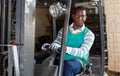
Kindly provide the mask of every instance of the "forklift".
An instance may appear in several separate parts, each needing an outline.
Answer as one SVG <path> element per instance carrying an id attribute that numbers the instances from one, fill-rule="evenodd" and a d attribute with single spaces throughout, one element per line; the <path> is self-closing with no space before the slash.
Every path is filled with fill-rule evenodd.
<path id="1" fill-rule="evenodd" d="M 0 21 L 1 19 L 0 26 L 0 64 L 1 64 L 3 60 L 2 71 L 0 68 L 0 76 L 23 76 L 33 76 L 34 68 L 34 44 L 35 22 L 35 14 L 36 0 L 4 0 L 0 0 L 0 11 L 1 9 L 0 16 Z M 35 70 L 37 70 L 34 74 L 39 74 L 39 76 L 62 76 L 63 66 L 63 60 L 64 53 L 63 51 L 65 46 L 65 42 L 67 30 L 70 14 L 71 4 L 87 2 L 93 2 L 95 3 L 97 8 L 98 8 L 99 16 L 100 34 L 101 54 L 101 59 L 100 72 L 99 76 L 103 76 L 104 72 L 104 56 L 105 58 L 104 49 L 104 33 L 103 16 L 102 1 L 100 0 L 55 0 L 51 2 L 51 0 L 37 0 L 38 1 L 42 1 L 39 3 L 43 3 L 45 6 L 47 2 L 49 7 L 50 6 L 52 8 L 51 10 L 57 9 L 58 12 L 56 16 L 52 15 L 52 13 L 51 13 L 53 20 L 53 29 L 54 33 L 53 40 L 56 36 L 56 18 L 64 14 L 65 15 L 64 28 L 64 33 L 62 43 L 62 50 L 60 58 L 60 65 L 53 65 L 54 58 L 55 54 L 53 54 L 49 57 L 44 60 L 40 66 L 39 65 L 37 66 L 38 70 L 35 66 Z M 6 66 L 4 64 L 4 63 L 8 58 L 8 67 L 6 70 Z M 15 24 L 15 30 L 12 31 L 12 35 L 11 32 L 12 26 L 14 26 Z M 14 37 L 13 41 L 11 43 L 10 40 Z M 62 2 L 63 4 L 64 2 L 65 6 L 61 5 Z M 43 64 L 45 64 L 46 67 L 43 67 Z M 94 63 L 92 63 L 93 65 L 91 66 L 94 66 Z M 6 50 L 8 50 L 7 52 L 6 54 Z M 45 72 L 46 70 L 47 68 L 47 72 Z M 93 69 L 92 72 L 93 73 L 94 73 Z M 13 37 L 10 36 L 13 35 Z M 15 43 L 14 41 L 15 38 Z M 13 62 L 14 59 L 14 64 Z M 1 65 L 0 67 L 1 69 Z M 38 75 L 34 75 L 36 76 Z M 11 48 L 8 48 L 9 47 Z"/>
<path id="2" fill-rule="evenodd" d="M 104 69 L 105 59 L 104 61 L 105 55 L 104 49 L 105 50 L 104 40 L 105 42 L 104 37 L 104 25 L 103 16 L 102 1 L 100 0 L 66 0 L 65 5 L 63 5 L 64 1 L 63 3 L 59 1 L 60 2 L 54 2 L 50 5 L 49 6 L 49 10 L 51 17 L 52 15 L 53 27 L 53 41 L 56 37 L 56 19 L 62 15 L 64 15 L 65 16 L 64 21 L 62 41 L 62 45 L 61 49 L 60 58 L 59 65 L 55 65 L 53 64 L 55 59 L 55 55 L 57 54 L 52 54 L 41 63 L 43 64 L 37 65 L 36 64 L 37 69 L 35 73 L 35 76 L 62 76 L 63 70 L 64 60 L 63 56 L 64 58 L 64 52 L 66 39 L 67 30 L 69 23 L 70 14 L 71 4 L 80 3 L 89 2 L 93 2 L 96 6 L 98 10 L 99 16 L 100 33 L 100 35 L 101 39 L 100 37 L 101 44 L 100 42 L 101 46 L 101 63 L 100 67 L 102 67 L 98 69 L 100 69 L 100 74 L 98 75 L 94 75 L 97 76 L 104 76 Z M 95 64 L 90 62 L 88 69 L 87 67 L 87 72 L 83 72 L 80 74 L 75 76 L 95 76 L 91 73 L 93 73 L 92 69 L 92 65 L 93 67 L 94 65 Z M 50 49 L 47 50 L 50 51 Z M 49 1 L 48 2 L 49 4 Z"/>

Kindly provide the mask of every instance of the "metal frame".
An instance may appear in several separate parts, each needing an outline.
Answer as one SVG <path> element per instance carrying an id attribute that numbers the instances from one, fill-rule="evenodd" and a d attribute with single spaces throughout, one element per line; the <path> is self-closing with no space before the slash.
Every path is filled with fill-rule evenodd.
<path id="1" fill-rule="evenodd" d="M 24 70 L 23 65 L 24 67 L 24 60 L 23 62 L 24 56 L 23 58 L 24 55 L 23 50 L 24 44 L 23 46 L 24 42 L 23 43 L 24 37 L 20 37 L 23 36 L 24 36 L 24 25 L 25 27 L 24 22 L 24 15 L 25 5 L 25 1 L 23 0 L 16 0 L 16 21 L 15 32 L 15 36 L 16 44 L 18 44 L 19 57 L 20 67 L 20 75 L 23 76 L 24 74 L 23 75 Z M 23 3 L 23 1 L 24 1 L 24 2 Z"/>
<path id="2" fill-rule="evenodd" d="M 9 63 L 11 62 L 10 66 L 8 66 L 9 71 L 8 71 L 9 73 L 8 73 L 8 76 L 13 76 L 14 75 L 12 71 L 13 70 L 13 67 L 15 68 L 15 74 L 16 76 L 20 76 L 20 70 L 19 70 L 19 58 L 18 58 L 18 51 L 17 51 L 17 46 L 16 45 L 8 45 L 8 44 L 5 45 L 5 44 L 0 44 L 0 46 L 5 47 L 6 45 L 9 48 L 9 51 L 8 51 L 8 56 L 6 56 L 4 59 L 7 59 L 7 57 L 8 57 L 9 60 L 10 62 Z M 2 76 L 6 76 L 6 73 L 3 73 L 3 75 Z M 10 67 L 10 66 L 12 66 Z M 11 70 L 11 71 L 10 70 Z"/>
<path id="3" fill-rule="evenodd" d="M 4 44 L 2 45 L 7 44 L 10 42 L 10 38 L 11 24 L 11 11 L 10 13 L 11 9 L 11 0 L 0 0 L 0 11 L 1 9 L 0 16 L 0 22 L 1 20 L 0 25 L 0 42 L 1 40 L 0 44 Z M 0 52 L 3 53 L 5 51 L 7 51 L 6 47 L 4 46 L 0 46 Z M 3 57 L 3 62 L 4 64 L 6 59 L 7 59 L 7 55 L 4 59 Z M 3 73 L 4 76 L 6 74 L 4 70 Z M 3 63 L 3 69 L 5 68 Z M 9 61 L 9 60 L 8 59 L 8 61 Z M 9 63 L 8 64 L 9 66 Z M 9 69 L 9 68 L 8 67 L 8 69 Z"/>
<path id="4" fill-rule="evenodd" d="M 100 76 L 103 76 L 104 74 L 104 70 L 105 58 L 104 60 L 105 56 L 105 50 L 104 52 L 105 48 L 104 40 L 105 42 L 104 35 L 104 25 L 103 16 L 103 12 L 101 0 L 90 0 L 93 1 L 97 4 L 99 16 L 100 24 L 99 22 L 100 28 L 100 33 L 101 39 L 100 37 L 101 45 L 101 55 L 102 53 L 101 58 L 101 63 L 102 61 L 101 65 L 101 69 Z M 66 36 L 65 35 L 67 31 L 66 31 L 68 23 L 67 25 L 67 22 L 65 22 L 64 27 L 64 34 L 63 32 L 64 36 L 63 34 L 62 47 L 62 51 L 60 59 L 61 59 L 60 62 L 60 70 L 59 71 L 61 74 L 58 75 L 61 76 L 62 74 L 62 72 L 61 72 L 63 67 L 63 62 L 64 52 L 63 51 L 65 46 L 65 42 Z M 69 11 L 68 13 L 67 11 L 68 15 L 66 13 L 66 19 L 69 15 Z M 65 19 L 65 20 L 69 22 L 69 20 Z M 67 0 L 70 2 L 72 1 Z M 71 3 L 66 3 L 69 4 Z M 83 2 L 84 2 L 84 1 L 83 0 Z M 69 5 L 69 7 L 70 7 L 70 6 Z M 68 10 L 69 10 L 69 9 L 68 8 Z"/>
<path id="5" fill-rule="evenodd" d="M 101 63 L 102 61 L 101 66 L 101 75 L 99 76 L 103 76 L 104 75 L 104 71 L 105 59 L 105 47 L 104 40 L 105 42 L 104 31 L 104 27 L 103 14 L 102 4 L 101 0 L 98 0 L 97 2 L 98 6 L 98 10 L 100 23 L 99 22 L 100 26 L 100 33 L 101 47 L 101 55 L 102 53 L 101 58 Z"/>
<path id="6" fill-rule="evenodd" d="M 18 50 L 20 55 L 19 54 L 20 60 L 20 76 L 34 76 L 34 42 L 35 38 L 34 40 L 35 34 L 35 15 L 36 1 L 34 0 L 16 0 L 16 24 L 17 22 L 16 27 L 16 37 Z M 105 49 L 104 44 L 104 33 L 103 18 L 103 14 L 101 0 L 97 0 L 99 14 L 100 22 L 100 27 L 101 43 L 101 50 L 102 56 L 101 54 L 102 59 L 101 72 L 101 76 L 103 76 L 104 72 L 104 64 L 105 60 L 104 59 L 105 55 L 104 50 Z M 1 37 L 0 39 L 4 40 L 0 43 L 5 43 L 4 41 L 5 37 L 6 37 L 4 32 L 6 28 L 5 24 L 6 20 L 5 15 L 6 10 L 5 10 L 5 0 L 0 0 L 1 2 L 0 4 L 3 5 L 4 5 L 3 7 L 0 7 L 1 11 L 2 10 L 1 14 L 3 15 L 0 16 L 1 18 L 1 29 L 2 27 Z M 64 28 L 67 28 L 66 24 L 67 25 L 66 21 L 70 22 L 68 21 L 69 13 L 70 9 L 69 9 L 71 5 L 66 6 L 69 7 L 68 10 L 66 17 L 64 26 L 66 27 Z M 66 32 L 64 32 L 64 37 L 62 44 L 63 44 L 62 46 L 62 50 L 64 50 L 65 38 Z M 62 74 L 62 70 L 63 66 L 60 66 L 59 69 L 59 76 L 63 75 Z M 63 65 L 63 60 L 62 56 L 64 56 L 64 52 L 62 52 L 61 55 L 61 59 L 60 64 Z M 10 7 L 12 6 L 8 5 L 9 10 L 8 11 L 8 16 L 10 16 Z M 8 18 L 9 26 L 8 26 L 10 29 L 10 21 L 11 23 L 10 19 L 12 18 Z M 9 65 L 11 66 L 8 67 L 12 67 L 13 65 L 10 65 L 11 62 L 12 63 L 14 62 L 8 61 L 10 62 Z M 9 74 L 10 76 L 11 74 L 10 72 L 13 70 L 9 69 Z M 11 0 L 9 0 L 8 3 L 9 5 L 11 2 Z M 70 2 L 71 2 L 71 0 L 67 0 Z M 68 3 L 66 4 L 70 4 L 72 3 Z M 94 1 L 96 0 L 92 0 Z M 9 29 L 8 31 L 10 31 Z M 66 31 L 65 29 L 64 31 Z M 7 34 L 9 35 L 11 34 Z M 9 36 L 8 37 L 9 40 Z M 4 48 L 3 49 L 4 51 Z"/>
<path id="7" fill-rule="evenodd" d="M 36 9 L 35 11 L 36 7 L 36 1 L 34 0 L 25 0 L 25 7 L 24 14 L 25 12 L 24 17 L 24 48 L 23 46 L 24 52 L 23 50 L 24 58 L 24 66 L 23 64 L 24 68 L 24 73 L 23 71 L 24 76 L 34 76 L 34 50 L 35 36 L 35 13 Z"/>
<path id="8" fill-rule="evenodd" d="M 35 15 L 36 1 L 34 0 L 15 0 L 17 1 L 16 4 L 16 24 L 17 22 L 16 27 L 16 40 L 17 40 L 16 42 L 18 46 L 19 55 L 20 59 L 20 76 L 34 76 L 34 42 L 35 38 L 34 40 L 35 34 Z"/>
<path id="9" fill-rule="evenodd" d="M 5 29 L 6 25 L 5 24 L 6 20 L 5 15 L 6 12 L 5 7 L 5 0 L 1 0 L 1 24 L 0 29 L 1 27 L 0 31 L 1 30 L 0 34 L 1 33 L 0 35 L 2 36 L 0 36 L 2 41 L 1 40 L 1 44 L 4 44 L 5 42 Z M 4 47 L 1 47 L 2 52 L 4 49 Z"/>
<path id="10" fill-rule="evenodd" d="M 35 15 L 36 1 L 34 0 L 15 0 L 16 2 L 16 10 L 15 8 L 16 17 L 15 34 L 16 38 L 15 36 L 16 44 L 14 44 L 18 47 L 16 48 L 19 53 L 18 54 L 18 58 L 19 60 L 17 61 L 16 56 L 15 54 L 12 54 L 11 48 L 7 48 L 8 52 L 9 52 L 8 59 L 8 76 L 13 76 L 12 71 L 13 73 L 13 67 L 15 67 L 15 71 L 14 69 L 16 76 L 35 76 L 34 75 L 34 44 L 35 38 L 34 40 L 35 34 Z M 9 46 L 10 45 L 11 25 L 11 4 L 12 0 L 0 0 L 0 11 L 1 9 L 0 15 L 0 19 L 1 21 L 0 26 L 1 30 L 0 35 L 0 52 L 4 52 L 5 50 L 5 46 Z M 13 56 L 14 56 L 15 63 L 14 64 L 16 65 L 13 65 L 13 59 L 10 58 Z M 19 61 L 20 64 L 16 64 L 16 62 L 18 62 Z M 18 74 L 18 69 L 20 70 Z M 6 4 L 6 8 L 5 6 Z M 6 43 L 5 41 L 6 39 Z M 20 65 L 20 69 L 19 67 Z M 16 68 L 17 66 L 17 70 Z M 19 74 L 20 72 L 20 75 Z"/>
<path id="11" fill-rule="evenodd" d="M 59 73 L 58 71 L 58 76 L 63 76 L 63 72 L 64 58 L 64 53 L 66 41 L 67 31 L 69 23 L 70 13 L 71 6 L 72 0 L 67 0 L 67 4 L 66 9 L 65 17 L 63 31 L 62 41 L 61 45 L 62 43 L 61 47 L 62 45 L 61 49 L 60 62 L 59 67 L 59 71 L 58 69 Z"/>
<path id="12" fill-rule="evenodd" d="M 91 1 L 96 3 L 96 7 L 98 8 L 98 11 L 100 23 L 99 22 L 100 28 L 100 33 L 101 39 L 100 37 L 101 45 L 101 55 L 102 53 L 101 58 L 101 63 L 102 61 L 101 65 L 101 69 L 100 76 L 103 76 L 104 74 L 104 70 L 105 58 L 104 60 L 105 56 L 105 50 L 104 52 L 105 48 L 104 40 L 105 42 L 104 35 L 104 28 L 103 17 L 103 13 L 102 4 L 101 0 L 75 0 L 71 1 L 74 3 L 83 2 L 87 2 Z M 59 72 L 59 76 L 63 75 L 62 74 L 62 70 L 64 63 L 63 65 L 63 60 L 64 52 L 62 51 L 60 59 L 61 59 L 60 62 Z M 67 31 L 66 30 L 67 26 L 67 22 L 65 22 L 64 27 L 64 31 L 66 31 L 62 34 L 65 34 L 63 36 L 62 45 L 62 49 L 63 51 L 65 46 L 65 42 L 66 36 L 65 35 Z M 43 2 L 49 3 L 49 1 L 45 1 Z M 66 19 L 68 15 L 66 13 Z M 69 20 L 65 19 L 66 20 L 69 22 Z M 55 22 L 52 23 L 55 25 Z M 42 2 L 41 2 L 41 3 L 45 4 Z M 66 0 L 69 1 L 71 0 Z M 68 2 L 67 4 L 69 4 Z M 69 13 L 68 11 L 67 13 Z M 55 29 L 55 28 L 54 27 L 54 29 Z"/>
<path id="13" fill-rule="evenodd" d="M 57 34 L 56 33 L 56 18 L 52 17 L 53 27 L 53 40 L 55 40 Z"/>

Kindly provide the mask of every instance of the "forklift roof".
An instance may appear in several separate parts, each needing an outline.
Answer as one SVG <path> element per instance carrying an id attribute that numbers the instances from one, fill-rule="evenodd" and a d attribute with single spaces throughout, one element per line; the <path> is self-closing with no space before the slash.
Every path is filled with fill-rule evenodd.
<path id="1" fill-rule="evenodd" d="M 37 0 L 37 4 L 41 4 L 46 2 L 47 3 L 51 4 L 57 2 L 67 3 L 65 2 L 68 0 Z M 72 3 L 80 3 L 93 1 L 95 0 L 72 0 Z"/>
<path id="2" fill-rule="evenodd" d="M 45 2 L 63 2 L 68 0 L 38 0 L 36 1 Z M 83 2 L 90 1 L 94 1 L 92 0 L 71 0 L 74 2 Z"/>

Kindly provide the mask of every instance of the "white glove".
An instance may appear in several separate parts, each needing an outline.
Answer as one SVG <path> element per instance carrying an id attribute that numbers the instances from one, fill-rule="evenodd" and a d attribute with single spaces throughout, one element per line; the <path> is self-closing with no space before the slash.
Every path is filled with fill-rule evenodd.
<path id="1" fill-rule="evenodd" d="M 51 45 L 48 43 L 44 43 L 46 44 L 43 44 L 41 48 L 43 51 L 47 51 L 47 48 Z"/>

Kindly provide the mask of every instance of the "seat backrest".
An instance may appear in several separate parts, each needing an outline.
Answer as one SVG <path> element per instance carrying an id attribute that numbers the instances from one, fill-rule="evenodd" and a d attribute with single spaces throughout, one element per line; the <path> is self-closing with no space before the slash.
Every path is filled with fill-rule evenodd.
<path id="1" fill-rule="evenodd" d="M 55 56 L 54 54 L 44 60 L 42 63 L 43 64 L 35 65 L 35 76 L 57 76 L 58 70 L 58 66 L 57 65 L 53 65 L 54 60 Z"/>

